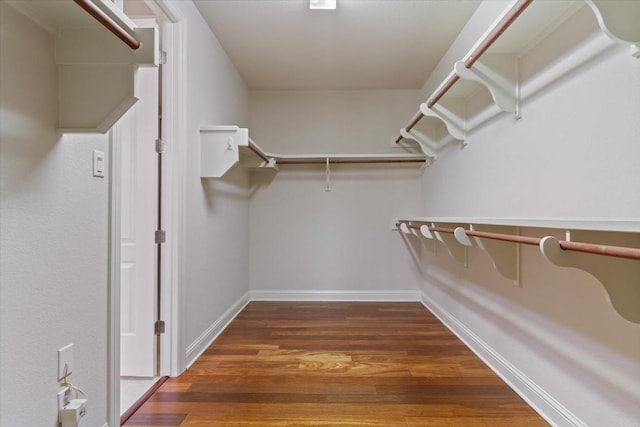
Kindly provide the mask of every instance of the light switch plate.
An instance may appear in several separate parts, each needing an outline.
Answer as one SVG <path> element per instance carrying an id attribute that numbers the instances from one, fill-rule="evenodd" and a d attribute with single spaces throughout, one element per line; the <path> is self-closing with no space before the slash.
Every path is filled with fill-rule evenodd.
<path id="1" fill-rule="evenodd" d="M 101 178 L 105 176 L 105 152 L 98 150 L 93 150 L 93 176 L 96 177 L 101 177 Z"/>
<path id="2" fill-rule="evenodd" d="M 67 375 L 70 375 L 73 371 L 73 344 L 68 344 L 68 345 L 58 350 L 58 380 L 60 381 L 64 379 L 65 373 L 65 365 L 68 366 L 67 371 Z"/>

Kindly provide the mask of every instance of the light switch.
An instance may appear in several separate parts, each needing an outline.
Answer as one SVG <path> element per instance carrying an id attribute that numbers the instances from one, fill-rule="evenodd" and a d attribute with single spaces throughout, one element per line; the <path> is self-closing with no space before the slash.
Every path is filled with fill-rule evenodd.
<path id="1" fill-rule="evenodd" d="M 93 150 L 93 176 L 96 177 L 101 177 L 101 178 L 105 176 L 105 152 L 98 150 Z"/>

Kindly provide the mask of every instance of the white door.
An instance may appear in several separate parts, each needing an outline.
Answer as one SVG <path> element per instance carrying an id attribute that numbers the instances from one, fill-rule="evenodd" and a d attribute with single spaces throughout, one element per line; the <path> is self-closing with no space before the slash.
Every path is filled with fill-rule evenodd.
<path id="1" fill-rule="evenodd" d="M 157 222 L 157 155 L 155 149 L 158 125 L 158 77 L 157 68 L 139 68 L 136 73 L 136 96 L 139 100 L 117 124 L 121 150 L 121 337 L 120 345 L 121 349 L 121 376 L 150 377 L 155 376 L 155 342 L 154 327 L 156 308 L 156 248 L 154 236 Z"/>

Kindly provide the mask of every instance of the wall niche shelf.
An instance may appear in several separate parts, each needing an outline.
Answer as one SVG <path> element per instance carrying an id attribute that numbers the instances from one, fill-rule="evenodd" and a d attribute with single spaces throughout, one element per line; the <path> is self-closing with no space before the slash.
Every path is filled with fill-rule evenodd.
<path id="1" fill-rule="evenodd" d="M 395 227 L 406 236 L 443 243 L 453 258 L 467 266 L 469 257 L 467 248 L 475 246 L 488 254 L 495 268 L 502 276 L 511 280 L 518 286 L 522 286 L 520 274 L 520 249 L 522 244 L 538 246 L 541 253 L 550 263 L 560 267 L 570 267 L 582 270 L 592 275 L 602 284 L 610 304 L 626 320 L 640 324 L 640 221 L 587 219 L 575 220 L 538 219 L 478 218 L 408 217 L 394 220 Z M 565 241 L 553 236 L 533 237 L 521 234 L 521 228 L 555 229 L 565 233 Z"/>
<path id="2" fill-rule="evenodd" d="M 410 163 L 424 165 L 429 162 L 429 158 L 422 154 L 279 154 L 270 153 L 263 150 L 250 138 L 248 129 L 235 126 L 222 126 L 206 125 L 200 127 L 200 178 L 221 178 L 233 166 L 237 163 L 241 163 L 245 168 L 255 171 L 278 170 L 279 165 L 324 165 L 347 164 L 359 164 Z"/>
<path id="3" fill-rule="evenodd" d="M 458 141 L 464 146 L 469 132 L 505 111 L 518 119 L 522 116 L 520 103 L 617 44 L 630 45 L 631 55 L 640 58 L 640 2 L 619 0 L 587 0 L 553 1 L 515 0 L 509 5 L 463 58 L 453 64 L 453 69 L 427 100 L 419 106 L 418 111 L 401 131 L 396 144 L 417 143 L 426 155 L 435 160 L 439 151 L 451 142 Z M 527 69 L 526 76 L 522 76 L 521 65 L 527 54 L 542 43 L 562 45 L 565 50 L 555 53 L 533 72 Z M 584 37 L 579 41 L 569 42 L 570 37 L 562 37 L 562 31 L 555 31 L 566 25 L 577 28 Z M 594 14 L 598 25 L 593 23 Z"/>
<path id="4" fill-rule="evenodd" d="M 159 42 L 157 29 L 139 27 L 109 0 L 89 0 L 89 6 L 98 9 L 100 13 L 107 17 L 132 38 L 140 42 L 140 47 L 134 50 L 113 34 L 72 0 L 8 0 L 7 2 L 53 35 L 55 42 L 55 62 L 58 74 L 58 130 L 63 133 L 106 133 L 136 102 L 134 82 L 135 66 L 158 66 Z"/>

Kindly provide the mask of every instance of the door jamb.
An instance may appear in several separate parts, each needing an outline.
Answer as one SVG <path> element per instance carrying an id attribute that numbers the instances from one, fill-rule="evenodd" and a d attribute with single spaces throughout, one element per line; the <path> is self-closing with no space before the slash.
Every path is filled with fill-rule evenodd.
<path id="1" fill-rule="evenodd" d="M 168 235 L 162 257 L 163 291 L 161 305 L 167 319 L 165 339 L 161 340 L 161 375 L 177 376 L 184 371 L 184 357 L 181 328 L 181 316 L 182 286 L 184 273 L 182 268 L 184 255 L 182 239 L 184 227 L 184 192 L 185 148 L 180 142 L 185 140 L 184 118 L 185 114 L 184 20 L 172 5 L 163 0 L 146 0 L 150 7 L 169 24 L 164 27 L 168 30 L 163 32 L 164 49 L 176 56 L 170 60 L 171 66 L 165 66 L 165 79 L 162 86 L 165 116 L 163 123 L 164 134 L 171 143 L 167 150 L 166 163 L 164 216 Z M 108 254 L 107 387 L 107 426 L 116 427 L 120 425 L 120 243 L 121 220 L 120 216 L 121 190 L 121 169 L 119 160 L 121 138 L 112 130 L 109 135 L 109 171 Z"/>

